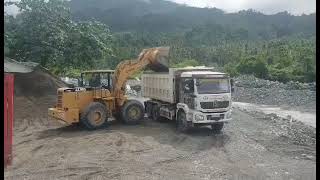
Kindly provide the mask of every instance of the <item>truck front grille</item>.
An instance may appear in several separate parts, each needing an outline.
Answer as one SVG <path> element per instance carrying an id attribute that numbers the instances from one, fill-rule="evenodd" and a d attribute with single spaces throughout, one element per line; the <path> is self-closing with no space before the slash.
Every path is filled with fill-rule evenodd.
<path id="1" fill-rule="evenodd" d="M 58 92 L 57 97 L 58 95 L 57 102 L 57 106 L 58 108 L 62 108 L 62 95 L 63 93 L 59 91 Z"/>
<path id="2" fill-rule="evenodd" d="M 214 101 L 212 102 L 200 102 L 200 105 L 202 109 L 208 109 L 223 108 L 227 108 L 229 105 L 229 101 Z"/>
<path id="3" fill-rule="evenodd" d="M 207 116 L 208 121 L 209 120 L 213 120 L 217 121 L 221 119 L 224 119 L 224 114 L 220 114 L 220 116 L 214 117 L 216 116 L 208 115 Z"/>

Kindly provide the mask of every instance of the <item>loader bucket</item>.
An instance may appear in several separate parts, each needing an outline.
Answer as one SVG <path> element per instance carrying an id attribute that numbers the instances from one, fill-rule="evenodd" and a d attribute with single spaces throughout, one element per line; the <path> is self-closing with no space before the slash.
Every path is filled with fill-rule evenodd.
<path id="1" fill-rule="evenodd" d="M 169 70 L 169 59 L 168 61 L 169 52 L 170 48 L 168 47 L 158 47 L 156 48 L 151 48 L 154 50 L 158 50 L 158 53 L 155 59 L 152 64 L 147 65 L 147 68 L 151 69 L 152 71 L 159 72 L 168 72 Z"/>

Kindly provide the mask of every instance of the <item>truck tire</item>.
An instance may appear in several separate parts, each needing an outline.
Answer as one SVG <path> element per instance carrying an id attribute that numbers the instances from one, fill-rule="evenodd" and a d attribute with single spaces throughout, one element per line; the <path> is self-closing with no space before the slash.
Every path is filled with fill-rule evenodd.
<path id="1" fill-rule="evenodd" d="M 177 131 L 183 133 L 189 132 L 188 131 L 190 128 L 187 122 L 186 116 L 185 112 L 181 111 L 179 111 L 177 116 L 176 123 Z"/>
<path id="2" fill-rule="evenodd" d="M 224 124 L 223 122 L 221 123 L 222 122 L 218 123 L 215 123 L 211 125 L 212 131 L 215 133 L 220 133 L 223 128 Z"/>
<path id="3" fill-rule="evenodd" d="M 123 106 L 121 110 L 121 118 L 124 123 L 132 125 L 133 124 L 138 124 L 144 117 L 144 108 L 142 104 L 139 101 L 135 100 L 128 100 Z"/>
<path id="4" fill-rule="evenodd" d="M 107 113 L 106 106 L 101 103 L 97 102 L 93 102 L 89 104 L 80 115 L 80 122 L 83 126 L 89 130 L 93 130 L 101 128 L 106 126 L 107 124 Z"/>

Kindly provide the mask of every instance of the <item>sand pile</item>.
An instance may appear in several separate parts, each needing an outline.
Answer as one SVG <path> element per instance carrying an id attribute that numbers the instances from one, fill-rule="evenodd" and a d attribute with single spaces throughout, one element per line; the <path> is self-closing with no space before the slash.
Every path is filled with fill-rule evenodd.
<path id="1" fill-rule="evenodd" d="M 15 89 L 14 108 L 15 126 L 18 127 L 22 125 L 26 126 L 37 125 L 50 125 L 50 122 L 48 122 L 47 113 L 49 107 L 53 107 L 56 102 L 56 92 L 57 88 L 62 87 L 67 85 L 42 67 L 36 67 L 33 72 L 27 73 L 15 73 Z"/>

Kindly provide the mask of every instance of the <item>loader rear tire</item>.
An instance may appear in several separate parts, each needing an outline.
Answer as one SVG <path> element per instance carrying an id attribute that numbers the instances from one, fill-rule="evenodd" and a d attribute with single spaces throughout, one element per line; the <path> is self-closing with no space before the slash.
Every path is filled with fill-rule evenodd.
<path id="1" fill-rule="evenodd" d="M 143 104 L 136 100 L 128 100 L 123 106 L 121 110 L 121 117 L 122 121 L 126 124 L 132 125 L 134 124 L 138 124 L 144 117 L 144 109 Z"/>
<path id="2" fill-rule="evenodd" d="M 89 130 L 93 130 L 105 127 L 107 124 L 107 115 L 106 106 L 101 103 L 97 102 L 93 102 L 89 104 L 80 115 L 80 122 L 83 126 Z"/>

